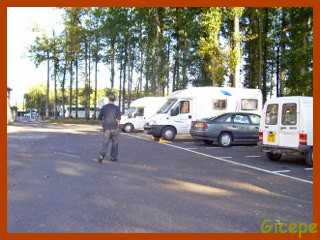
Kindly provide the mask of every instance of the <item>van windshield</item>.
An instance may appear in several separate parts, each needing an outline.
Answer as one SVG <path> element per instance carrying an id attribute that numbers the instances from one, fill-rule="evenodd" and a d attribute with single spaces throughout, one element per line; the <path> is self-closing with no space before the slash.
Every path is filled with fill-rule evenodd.
<path id="1" fill-rule="evenodd" d="M 173 99 L 168 99 L 166 103 L 159 109 L 157 113 L 163 114 L 168 112 L 171 108 L 177 101 L 177 99 L 175 99 L 171 98 Z"/>

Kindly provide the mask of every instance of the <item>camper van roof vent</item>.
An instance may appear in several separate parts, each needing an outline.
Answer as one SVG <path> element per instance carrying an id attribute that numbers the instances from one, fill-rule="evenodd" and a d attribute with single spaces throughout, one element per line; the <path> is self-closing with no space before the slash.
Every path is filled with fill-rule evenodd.
<path id="1" fill-rule="evenodd" d="M 228 96 L 232 96 L 230 92 L 223 90 L 221 90 L 221 93 L 224 95 Z"/>

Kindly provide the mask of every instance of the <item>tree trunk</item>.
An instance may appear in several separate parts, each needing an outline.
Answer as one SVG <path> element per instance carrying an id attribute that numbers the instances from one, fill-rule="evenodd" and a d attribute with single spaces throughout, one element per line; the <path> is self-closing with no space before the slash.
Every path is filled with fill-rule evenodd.
<path id="1" fill-rule="evenodd" d="M 125 108 L 126 92 L 125 89 L 126 83 L 126 79 L 127 63 L 127 42 L 125 45 L 125 52 L 123 68 L 123 76 L 122 93 L 122 99 L 123 97 L 122 104 L 122 109 L 124 112 Z"/>
<path id="2" fill-rule="evenodd" d="M 113 38 L 111 41 L 111 76 L 110 80 L 111 84 L 111 89 L 115 88 L 114 87 L 114 83 L 115 67 L 115 42 Z"/>
<path id="3" fill-rule="evenodd" d="M 90 43 L 88 45 L 88 94 L 87 92 L 88 96 L 88 102 L 87 106 L 88 110 L 88 116 L 87 114 L 88 118 L 86 119 L 90 119 L 90 115 L 91 103 L 91 98 L 90 100 L 91 94 L 91 64 Z"/>
<path id="4" fill-rule="evenodd" d="M 122 112 L 123 111 L 121 103 L 122 97 L 122 79 L 123 75 L 122 74 L 122 70 L 123 66 L 122 59 L 120 59 L 120 80 L 119 85 L 120 83 L 119 90 L 119 109 L 120 107 Z"/>
<path id="5" fill-rule="evenodd" d="M 279 97 L 281 96 L 280 89 L 280 48 L 281 47 L 277 46 L 276 57 L 276 96 Z"/>
<path id="6" fill-rule="evenodd" d="M 85 119 L 88 120 L 88 44 L 86 39 L 85 41 L 85 87 L 84 89 L 85 93 L 84 91 L 85 99 Z"/>
<path id="7" fill-rule="evenodd" d="M 236 60 L 236 63 L 233 75 L 233 85 L 235 88 L 239 88 L 240 86 L 240 47 L 240 37 L 239 22 L 239 18 L 238 14 L 235 14 L 234 17 L 234 37 L 233 35 L 234 42 L 234 46 L 236 57 L 235 62 Z"/>
<path id="8" fill-rule="evenodd" d="M 49 118 L 49 96 L 50 80 L 50 61 L 49 50 L 47 50 L 47 80 L 46 97 L 46 118 Z"/>
<path id="9" fill-rule="evenodd" d="M 141 42 L 140 48 L 140 73 L 139 82 L 139 86 L 138 90 L 141 92 L 142 92 L 142 88 L 143 82 L 142 84 L 143 78 L 143 71 L 144 65 L 143 56 L 144 58 L 143 51 L 143 46 Z M 142 41 L 142 26 L 140 23 L 140 37 L 139 35 L 140 41 Z"/>
<path id="10" fill-rule="evenodd" d="M 65 62 L 64 72 L 63 73 L 62 88 L 62 117 L 64 120 L 65 116 L 65 82 L 66 76 L 67 66 L 67 62 Z M 72 62 L 71 63 L 72 65 Z"/>
<path id="11" fill-rule="evenodd" d="M 98 92 L 97 85 L 97 80 L 98 64 L 98 59 L 96 58 L 98 58 L 96 55 L 95 68 L 95 88 L 94 103 L 94 119 L 96 119 L 97 109 L 97 90 Z"/>
<path id="12" fill-rule="evenodd" d="M 176 78 L 177 64 L 177 60 L 175 59 L 173 70 L 173 74 L 172 87 L 172 92 L 174 92 L 176 88 Z"/>
<path id="13" fill-rule="evenodd" d="M 134 62 L 132 49 L 130 46 L 129 51 L 130 53 L 129 54 L 130 58 L 129 59 L 128 76 L 128 106 L 129 108 L 131 103 L 132 97 L 132 83 L 133 71 L 134 65 L 133 67 Z"/>
<path id="14" fill-rule="evenodd" d="M 279 96 L 283 96 L 283 92 L 285 83 L 285 72 L 286 68 L 285 65 L 285 61 L 286 43 L 285 45 L 286 38 L 285 29 L 287 26 L 286 20 L 285 17 L 285 11 L 282 7 L 281 11 L 282 13 L 281 20 L 281 24 L 280 43 L 280 56 L 279 60 L 280 70 L 279 89 Z"/>
<path id="15" fill-rule="evenodd" d="M 72 94 L 73 78 L 73 66 L 71 61 L 69 69 L 70 84 L 69 87 L 69 117 L 71 120 L 72 116 Z M 76 85 L 78 80 L 77 77 L 78 77 L 77 75 L 77 71 L 78 67 L 77 60 L 76 61 Z M 77 110 L 76 112 L 76 119 L 77 117 Z M 76 102 L 77 100 L 77 95 L 76 97 Z"/>
<path id="16" fill-rule="evenodd" d="M 76 119 L 78 119 L 78 104 L 79 100 L 78 102 L 79 98 L 79 89 L 78 84 L 79 86 L 78 77 L 78 58 L 77 56 L 75 61 L 76 73 L 76 102 L 75 111 Z M 70 113 L 71 115 L 71 112 Z"/>
<path id="17" fill-rule="evenodd" d="M 268 23 L 268 10 L 266 7 L 264 10 L 264 17 L 263 36 L 263 72 L 262 91 L 263 99 L 263 103 L 265 103 L 267 95 L 267 41 Z"/>
<path id="18" fill-rule="evenodd" d="M 55 58 L 54 62 L 55 60 L 54 67 L 54 119 L 57 119 L 57 65 L 56 61 L 57 61 Z"/>
<path id="19" fill-rule="evenodd" d="M 259 9 L 258 17 L 259 34 L 258 37 L 258 52 L 259 56 L 258 63 L 258 83 L 259 89 L 262 89 L 262 80 L 263 62 L 263 53 L 262 46 L 263 28 L 263 23 L 262 10 Z"/>

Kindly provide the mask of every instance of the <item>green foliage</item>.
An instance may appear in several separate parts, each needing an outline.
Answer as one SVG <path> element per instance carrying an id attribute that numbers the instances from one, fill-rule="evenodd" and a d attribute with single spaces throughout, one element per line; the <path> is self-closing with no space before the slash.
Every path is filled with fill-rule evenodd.
<path id="1" fill-rule="evenodd" d="M 123 106 L 138 97 L 154 95 L 165 95 L 173 90 L 184 89 L 190 84 L 197 86 L 220 86 L 233 81 L 240 71 L 240 63 L 243 67 L 241 75 L 244 87 L 261 88 L 265 97 L 274 94 L 277 83 L 281 83 L 281 91 L 283 95 L 312 95 L 313 55 L 313 37 L 312 8 L 252 8 L 234 7 L 188 8 L 184 7 L 170 8 L 130 8 L 120 7 L 102 8 L 95 7 L 91 8 L 64 8 L 64 31 L 51 37 L 40 34 L 29 48 L 29 55 L 37 66 L 49 60 L 51 81 L 55 79 L 60 83 L 57 90 L 57 104 L 61 104 L 62 100 L 61 88 L 65 91 L 65 104 L 69 104 L 69 97 L 74 105 L 77 99 L 79 104 L 94 104 L 95 88 L 92 80 L 110 82 L 113 90 L 120 99 Z M 97 72 L 110 68 L 110 76 L 106 79 L 98 79 Z M 91 74 L 94 70 L 89 87 L 85 61 L 91 62 Z M 75 60 L 78 64 L 79 80 L 75 78 Z M 106 94 L 105 90 L 97 90 L 97 99 Z M 75 95 L 75 84 L 79 86 L 79 96 Z M 31 100 L 33 106 L 40 101 Z M 97 71 L 93 68 L 97 62 Z M 121 85 L 121 89 L 114 88 Z M 72 72 L 73 78 L 69 77 Z"/>
<path id="2" fill-rule="evenodd" d="M 46 93 L 46 89 L 44 85 L 38 85 L 31 88 L 30 89 L 24 96 L 25 100 L 25 108 L 28 109 L 37 109 L 38 112 L 42 115 L 44 114 L 45 110 Z"/>

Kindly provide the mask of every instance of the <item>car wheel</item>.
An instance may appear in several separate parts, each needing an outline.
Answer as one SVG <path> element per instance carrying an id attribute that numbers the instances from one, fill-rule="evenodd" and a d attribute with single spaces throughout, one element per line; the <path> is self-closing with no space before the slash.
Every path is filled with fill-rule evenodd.
<path id="1" fill-rule="evenodd" d="M 213 143 L 213 141 L 209 140 L 203 140 L 204 144 L 207 145 L 212 145 Z"/>
<path id="2" fill-rule="evenodd" d="M 269 160 L 274 161 L 279 161 L 282 155 L 283 154 L 279 153 L 267 152 L 266 154 Z"/>
<path id="3" fill-rule="evenodd" d="M 308 166 L 312 167 L 313 165 L 313 149 L 311 148 L 310 150 L 306 152 L 306 157 L 305 161 Z"/>
<path id="4" fill-rule="evenodd" d="M 123 131 L 127 133 L 129 133 L 133 131 L 134 127 L 132 124 L 128 123 L 129 124 L 125 124 L 123 128 Z"/>
<path id="5" fill-rule="evenodd" d="M 232 142 L 232 137 L 230 133 L 225 132 L 225 133 L 220 134 L 219 139 L 219 145 L 223 147 L 227 147 L 231 146 Z"/>
<path id="6" fill-rule="evenodd" d="M 162 131 L 162 138 L 169 141 L 175 140 L 174 139 L 176 135 L 176 130 L 172 127 L 165 127 Z"/>

